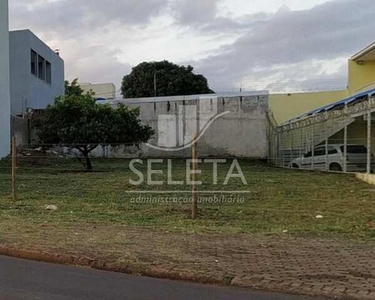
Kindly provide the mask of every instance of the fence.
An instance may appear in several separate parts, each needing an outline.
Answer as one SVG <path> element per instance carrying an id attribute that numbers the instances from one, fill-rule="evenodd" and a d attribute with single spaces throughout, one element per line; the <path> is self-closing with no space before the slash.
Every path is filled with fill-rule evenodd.
<path id="1" fill-rule="evenodd" d="M 374 165 L 375 139 L 375 125 L 374 120 L 375 102 L 374 91 L 349 98 L 306 114 L 278 126 L 270 125 L 270 162 L 281 167 L 314 169 L 350 172 L 363 172 L 372 173 Z"/>

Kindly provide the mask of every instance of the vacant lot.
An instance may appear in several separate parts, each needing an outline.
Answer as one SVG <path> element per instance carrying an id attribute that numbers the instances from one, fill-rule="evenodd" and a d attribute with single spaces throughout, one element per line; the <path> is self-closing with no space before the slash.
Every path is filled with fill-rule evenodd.
<path id="1" fill-rule="evenodd" d="M 75 160 L 38 156 L 20 158 L 18 170 L 18 201 L 11 200 L 10 161 L 2 161 L 0 168 L 0 209 L 1 223 L 14 226 L 5 226 L 11 231 L 21 224 L 35 225 L 48 224 L 61 229 L 67 224 L 94 225 L 125 225 L 188 233 L 250 233 L 280 235 L 286 233 L 291 235 L 328 236 L 371 239 L 375 238 L 375 189 L 350 175 L 327 174 L 277 169 L 258 162 L 242 160 L 240 164 L 249 185 L 244 186 L 239 178 L 230 180 L 227 186 L 222 185 L 231 164 L 219 165 L 218 185 L 212 184 L 212 164 L 199 165 L 202 172 L 199 178 L 203 183 L 199 190 L 222 190 L 251 191 L 247 194 L 226 194 L 225 197 L 240 197 L 244 202 L 200 204 L 199 216 L 198 220 L 192 221 L 189 216 L 190 205 L 182 203 L 134 203 L 131 199 L 140 195 L 131 191 L 148 191 L 187 190 L 186 194 L 179 193 L 167 195 L 173 197 L 190 196 L 189 186 L 168 186 L 166 182 L 160 186 L 151 186 L 144 184 L 140 186 L 134 186 L 129 183 L 129 179 L 139 179 L 129 168 L 129 160 L 107 159 L 93 161 L 96 173 L 81 173 L 81 165 Z M 173 160 L 173 180 L 185 180 L 185 161 Z M 152 168 L 164 170 L 164 175 L 154 175 L 154 180 L 167 180 L 167 162 L 163 164 L 155 164 Z M 147 178 L 146 163 L 137 166 Z M 46 205 L 56 205 L 59 209 L 55 211 L 45 210 Z M 4 227 L 0 227 L 0 238 L 4 233 Z M 324 217 L 317 220 L 317 214 Z M 145 197 L 155 195 L 141 194 Z"/>
<path id="2" fill-rule="evenodd" d="M 138 176 L 129 170 L 129 160 L 94 160 L 95 173 L 83 173 L 79 163 L 73 160 L 40 156 L 20 157 L 18 172 L 18 201 L 13 201 L 11 197 L 10 164 L 8 160 L 0 162 L 0 253 L 11 253 L 30 258 L 39 258 L 45 252 L 48 258 L 52 254 L 59 259 L 72 258 L 74 263 L 87 261 L 91 266 L 140 274 L 239 285 L 245 287 L 297 292 L 312 295 L 348 296 L 358 299 L 375 294 L 375 247 L 375 189 L 350 175 L 326 174 L 277 169 L 258 162 L 242 160 L 240 164 L 249 185 L 244 186 L 239 178 L 230 180 L 227 186 L 223 185 L 230 163 L 219 166 L 217 186 L 212 183 L 212 164 L 200 165 L 202 173 L 198 178 L 204 182 L 199 191 L 238 191 L 224 196 L 242 198 L 243 201 L 231 203 L 205 203 L 199 205 L 199 217 L 194 221 L 190 219 L 190 204 L 178 203 L 134 203 L 131 199 L 135 197 L 165 197 L 164 191 L 174 190 L 168 197 L 190 197 L 189 186 L 148 185 L 132 186 L 128 179 L 139 180 Z M 176 160 L 172 166 L 173 181 L 186 180 L 185 162 Z M 167 162 L 152 167 L 163 170 L 164 174 L 155 175 L 153 179 L 167 181 Z M 56 205 L 59 210 L 51 211 L 45 209 L 47 205 Z M 146 163 L 140 169 L 146 177 Z M 199 194 L 204 197 L 213 195 Z"/>

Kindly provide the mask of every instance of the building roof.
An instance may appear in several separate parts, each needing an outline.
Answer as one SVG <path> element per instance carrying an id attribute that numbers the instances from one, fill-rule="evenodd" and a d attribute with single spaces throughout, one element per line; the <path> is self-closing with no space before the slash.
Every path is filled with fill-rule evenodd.
<path id="1" fill-rule="evenodd" d="M 351 60 L 355 61 L 355 62 L 374 61 L 375 61 L 375 42 L 363 49 L 353 56 L 352 56 Z"/>
<path id="2" fill-rule="evenodd" d="M 112 101 L 116 103 L 131 104 L 156 103 L 163 102 L 168 102 L 196 100 L 198 99 L 203 100 L 208 100 L 215 97 L 218 98 L 246 97 L 261 96 L 268 96 L 270 91 L 264 90 L 259 91 L 240 92 L 234 93 L 227 93 L 205 94 L 194 95 L 180 96 L 169 96 L 159 97 L 141 98 L 127 99 L 117 98 Z"/>
<path id="3" fill-rule="evenodd" d="M 370 96 L 375 95 L 375 89 L 371 89 L 360 93 L 338 101 L 313 110 L 306 113 L 298 117 L 297 117 L 285 122 L 280 125 L 281 126 L 297 122 L 297 121 L 322 113 L 329 111 L 335 110 L 342 109 L 347 105 L 348 105 L 360 102 L 366 100 L 368 96 Z"/>

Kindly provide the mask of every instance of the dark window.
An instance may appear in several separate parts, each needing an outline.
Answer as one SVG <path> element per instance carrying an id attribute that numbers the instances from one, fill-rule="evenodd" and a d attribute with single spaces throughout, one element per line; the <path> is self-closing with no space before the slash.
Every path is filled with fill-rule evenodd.
<path id="1" fill-rule="evenodd" d="M 316 148 L 314 151 L 314 157 L 323 156 L 325 155 L 325 148 Z"/>
<path id="2" fill-rule="evenodd" d="M 45 60 L 42 56 L 38 55 L 38 76 L 40 79 L 45 80 Z"/>
<path id="3" fill-rule="evenodd" d="M 47 61 L 46 62 L 46 79 L 47 83 L 51 84 L 52 82 L 52 72 L 51 63 Z"/>
<path id="4" fill-rule="evenodd" d="M 38 77 L 43 80 L 45 80 L 46 73 L 45 70 L 45 59 L 39 55 L 38 56 Z"/>
<path id="5" fill-rule="evenodd" d="M 337 154 L 338 153 L 337 149 L 333 148 L 329 148 L 328 150 L 328 154 Z"/>
<path id="6" fill-rule="evenodd" d="M 361 145 L 350 145 L 348 146 L 347 147 L 347 153 L 358 154 L 366 154 L 367 152 L 367 148 L 365 146 Z M 344 146 L 341 146 L 340 148 L 342 152 L 343 154 L 344 152 Z"/>
<path id="7" fill-rule="evenodd" d="M 35 51 L 31 50 L 31 73 L 35 75 L 36 77 L 37 75 L 37 53 Z"/>
<path id="8" fill-rule="evenodd" d="M 311 157 L 312 157 L 312 152 L 311 151 L 309 152 L 303 156 L 306 158 Z"/>

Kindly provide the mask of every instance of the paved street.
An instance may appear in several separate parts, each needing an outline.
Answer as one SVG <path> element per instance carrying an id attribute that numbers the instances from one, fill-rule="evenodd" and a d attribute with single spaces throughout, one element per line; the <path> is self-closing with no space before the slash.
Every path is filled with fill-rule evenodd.
<path id="1" fill-rule="evenodd" d="M 295 296 L 250 291 L 232 288 L 214 287 L 202 285 L 147 278 L 122 274 L 65 266 L 42 263 L 0 256 L 0 300 L 29 300 L 33 299 L 44 300 L 91 300 L 96 299 L 100 300 L 129 299 L 135 300 L 156 299 L 196 299 L 209 300 L 228 299 L 279 300 L 314 299 Z"/>

